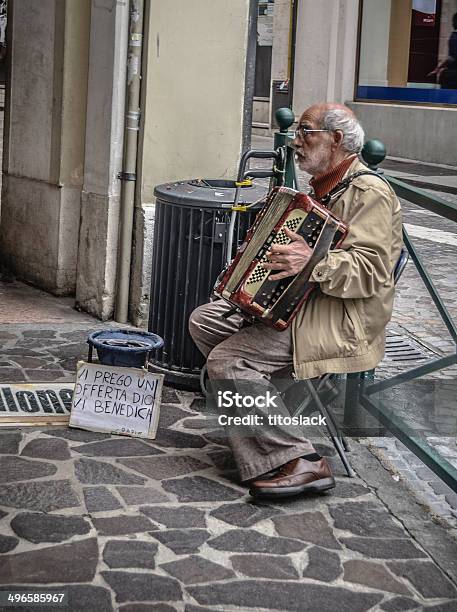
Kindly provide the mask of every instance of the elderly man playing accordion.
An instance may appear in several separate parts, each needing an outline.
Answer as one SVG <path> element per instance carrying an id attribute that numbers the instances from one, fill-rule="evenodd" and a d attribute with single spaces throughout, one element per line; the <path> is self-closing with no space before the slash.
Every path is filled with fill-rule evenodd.
<path id="1" fill-rule="evenodd" d="M 260 322 L 244 326 L 242 316 L 221 317 L 231 306 L 221 299 L 199 307 L 190 315 L 190 332 L 196 344 L 207 359 L 209 380 L 229 380 L 261 385 L 289 366 L 297 379 L 311 379 L 329 373 L 351 373 L 375 368 L 384 355 L 386 325 L 391 317 L 394 295 L 393 271 L 400 253 L 402 241 L 400 204 L 389 185 L 369 171 L 358 159 L 364 140 L 363 129 L 350 109 L 342 105 L 322 103 L 309 107 L 300 118 L 294 142 L 298 167 L 311 175 L 312 198 L 320 202 L 324 201 L 331 212 L 350 227 L 342 246 L 329 251 L 313 269 L 310 280 L 318 286 L 286 330 L 280 331 Z M 239 437 L 235 426 L 226 428 L 241 481 L 250 483 L 250 493 L 255 496 L 283 497 L 333 488 L 335 483 L 326 459 L 318 455 L 310 442 L 294 430 L 280 425 Z M 265 268 L 272 270 L 270 280 L 286 278 L 299 273 L 311 258 L 312 250 L 299 234 L 286 230 L 290 241 L 288 245 L 272 245 Z M 343 184 L 348 187 L 342 192 L 335 189 L 342 180 L 361 173 Z M 339 193 L 332 201 L 325 197 L 332 191 Z"/>

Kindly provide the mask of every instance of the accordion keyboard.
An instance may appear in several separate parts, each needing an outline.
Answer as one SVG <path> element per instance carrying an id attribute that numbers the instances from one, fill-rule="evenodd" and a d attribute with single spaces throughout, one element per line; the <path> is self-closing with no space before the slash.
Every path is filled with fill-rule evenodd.
<path id="1" fill-rule="evenodd" d="M 260 302 L 264 306 L 281 294 L 285 286 L 283 281 L 268 281 L 268 277 L 272 271 L 264 269 L 263 265 L 267 260 L 267 253 L 273 245 L 281 244 L 286 245 L 292 242 L 283 229 L 286 228 L 297 233 L 303 237 L 310 247 L 313 247 L 319 235 L 325 219 L 314 212 L 308 213 L 302 209 L 293 209 L 285 221 L 280 229 L 276 233 L 272 233 L 258 253 L 256 259 L 257 263 L 247 278 L 244 284 L 244 290 L 248 295 L 255 296 L 260 292 L 258 296 Z"/>
<path id="2" fill-rule="evenodd" d="M 275 233 L 270 234 L 268 239 L 260 250 L 256 257 L 257 263 L 246 280 L 244 290 L 251 295 L 255 295 L 265 279 L 266 279 L 270 272 L 263 267 L 263 263 L 267 263 L 267 253 L 273 245 L 286 245 L 290 243 L 290 239 L 285 232 L 285 228 L 297 233 L 307 216 L 306 210 L 298 209 L 294 209 L 285 221 L 280 229 Z"/>

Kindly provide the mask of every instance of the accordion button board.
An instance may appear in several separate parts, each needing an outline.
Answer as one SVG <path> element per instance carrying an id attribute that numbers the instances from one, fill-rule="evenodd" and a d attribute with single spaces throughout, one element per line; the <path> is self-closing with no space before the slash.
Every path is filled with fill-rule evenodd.
<path id="1" fill-rule="evenodd" d="M 287 218 L 277 233 L 272 233 L 267 241 L 259 251 L 254 261 L 257 262 L 251 272 L 245 280 L 244 289 L 247 294 L 255 297 L 255 301 L 266 305 L 265 301 L 269 299 L 274 299 L 275 294 L 281 293 L 285 286 L 284 281 L 269 281 L 269 277 L 273 272 L 264 268 L 263 264 L 267 262 L 267 252 L 275 245 L 288 245 L 291 241 L 283 229 L 286 228 L 294 232 L 303 237 L 309 246 L 313 248 L 318 239 L 327 218 L 313 212 L 307 213 L 302 209 L 294 209 Z"/>

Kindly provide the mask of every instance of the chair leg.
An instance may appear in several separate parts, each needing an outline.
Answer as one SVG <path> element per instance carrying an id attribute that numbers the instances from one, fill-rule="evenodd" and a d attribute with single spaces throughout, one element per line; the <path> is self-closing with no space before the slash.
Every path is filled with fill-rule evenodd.
<path id="1" fill-rule="evenodd" d="M 354 478 L 355 474 L 350 465 L 346 455 L 345 449 L 338 438 L 334 438 L 336 439 L 332 439 L 334 445 L 338 453 L 346 471 L 348 478 Z"/>
<path id="2" fill-rule="evenodd" d="M 351 449 L 347 440 L 341 433 L 337 424 L 331 412 L 327 411 L 328 417 L 331 421 L 335 432 L 337 432 L 337 437 L 341 443 L 345 452 L 350 452 Z M 292 414 L 293 417 L 299 416 L 305 412 L 310 405 L 315 406 L 314 410 L 318 409 L 312 395 L 308 396 L 306 399 L 302 401 Z M 322 377 L 318 382 L 316 388 L 318 394 L 324 386 L 332 376 L 331 374 L 327 374 Z M 328 402 L 325 400 L 321 399 L 321 403 L 325 406 Z"/>
<path id="3" fill-rule="evenodd" d="M 307 411 L 307 410 L 310 405 L 313 409 L 309 412 L 313 412 L 319 408 L 315 406 L 315 404 L 313 397 L 308 395 L 309 396 L 305 398 L 294 411 L 292 414 L 293 417 L 299 416 Z M 327 382 L 332 376 L 328 374 L 321 377 L 317 383 L 316 388 L 318 393 L 320 394 L 321 390 Z M 331 394 L 327 389 L 326 395 L 324 395 L 324 399 L 320 401 L 326 404 L 331 400 Z M 293 384 L 297 384 L 295 381 Z"/>
<path id="4" fill-rule="evenodd" d="M 295 417 L 299 416 L 299 415 L 303 414 L 303 413 L 313 401 L 313 399 L 311 398 L 306 398 L 306 400 L 299 404 L 299 405 L 293 413 L 292 416 Z"/>
<path id="5" fill-rule="evenodd" d="M 341 436 L 341 441 L 343 445 L 345 452 L 351 452 L 351 449 L 349 444 L 347 440 L 344 436 Z"/>
<path id="6" fill-rule="evenodd" d="M 334 428 L 335 432 L 337 432 L 338 437 L 345 451 L 346 452 L 350 452 L 351 449 L 347 440 L 342 433 L 335 420 L 332 413 L 329 411 L 327 411 L 328 415 L 330 418 Z M 327 382 L 327 381 L 331 380 L 334 375 L 330 374 L 325 374 L 319 381 L 317 387 L 317 393 L 319 394 L 320 390 Z M 320 398 L 322 405 L 325 406 L 328 404 L 328 401 L 325 401 Z"/>
<path id="7" fill-rule="evenodd" d="M 344 445 L 340 440 L 340 439 L 336 425 L 329 413 L 321 401 L 315 388 L 310 380 L 306 380 L 305 382 L 314 401 L 325 418 L 327 430 L 329 434 L 333 444 L 336 449 L 348 475 L 351 479 L 355 475 L 346 457 Z"/>
<path id="8" fill-rule="evenodd" d="M 200 386 L 202 394 L 206 397 L 207 397 L 208 393 L 207 384 L 208 378 L 207 373 L 207 369 L 206 362 L 202 368 L 200 375 Z"/>

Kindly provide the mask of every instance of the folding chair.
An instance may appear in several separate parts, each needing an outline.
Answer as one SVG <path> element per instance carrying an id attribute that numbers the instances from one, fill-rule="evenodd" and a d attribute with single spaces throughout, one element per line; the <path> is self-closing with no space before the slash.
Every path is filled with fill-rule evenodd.
<path id="1" fill-rule="evenodd" d="M 293 416 L 298 416 L 311 413 L 317 410 L 325 417 L 327 431 L 332 442 L 346 470 L 348 477 L 353 477 L 354 473 L 347 459 L 346 453 L 350 451 L 349 445 L 332 414 L 326 407 L 338 396 L 337 382 L 342 379 L 342 375 L 338 375 L 330 373 L 322 376 L 316 379 L 304 380 L 299 383 L 303 386 L 306 391 L 306 396 L 300 404 L 293 410 Z M 409 258 L 409 253 L 403 245 L 394 272 L 394 284 L 396 285 L 404 270 Z M 286 399 L 287 392 L 295 385 L 291 385 L 283 391 L 283 398 Z M 358 372 L 359 379 L 364 378 L 369 372 Z M 374 376 L 374 370 L 369 373 Z"/>

